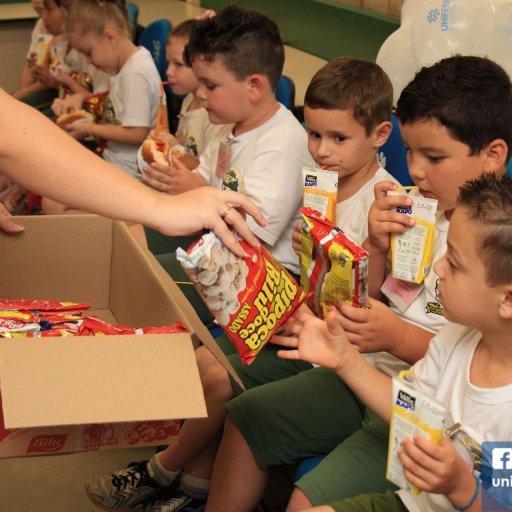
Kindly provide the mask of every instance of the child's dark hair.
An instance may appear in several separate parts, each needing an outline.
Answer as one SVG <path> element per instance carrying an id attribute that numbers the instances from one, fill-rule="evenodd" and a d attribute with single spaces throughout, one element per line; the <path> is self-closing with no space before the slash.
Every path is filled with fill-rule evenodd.
<path id="1" fill-rule="evenodd" d="M 384 71 L 378 65 L 373 62 L 346 57 L 339 57 L 325 64 L 313 77 L 307 89 L 304 102 L 305 106 L 313 109 L 340 110 L 352 110 L 354 118 L 364 127 L 367 135 L 381 122 L 390 120 L 392 111 L 393 91 L 391 81 Z"/>
<path id="2" fill-rule="evenodd" d="M 469 219 L 481 224 L 483 228 L 478 238 L 483 263 L 486 268 L 486 280 L 488 285 L 493 286 L 512 282 L 512 182 L 507 175 L 499 176 L 493 173 L 485 173 L 479 177 L 466 183 L 461 187 L 457 206 L 464 208 Z"/>
<path id="3" fill-rule="evenodd" d="M 435 120 L 448 129 L 455 139 L 469 146 L 471 156 L 479 153 L 494 139 L 503 139 L 507 144 L 510 152 L 512 145 L 512 88 L 510 79 L 504 69 L 494 62 L 486 58 L 456 55 L 442 60 L 429 67 L 423 67 L 403 90 L 397 103 L 396 115 L 402 124 L 407 124 L 422 120 Z"/>
<path id="4" fill-rule="evenodd" d="M 103 34 L 106 26 L 109 24 L 115 25 L 122 33 L 131 38 L 133 29 L 129 18 L 125 0 L 76 0 L 71 7 L 66 22 L 66 31 L 70 32 L 74 29 L 78 29 L 82 35 L 91 33 L 99 36 Z"/>
<path id="5" fill-rule="evenodd" d="M 204 20 L 191 32 L 189 42 L 185 49 L 185 59 L 189 66 L 199 56 L 210 62 L 219 57 L 227 69 L 235 75 L 238 80 L 243 80 L 252 74 L 264 74 L 274 90 L 282 73 L 284 62 L 284 47 L 280 35 L 278 26 L 266 15 L 257 11 L 230 4 L 213 17 Z"/>

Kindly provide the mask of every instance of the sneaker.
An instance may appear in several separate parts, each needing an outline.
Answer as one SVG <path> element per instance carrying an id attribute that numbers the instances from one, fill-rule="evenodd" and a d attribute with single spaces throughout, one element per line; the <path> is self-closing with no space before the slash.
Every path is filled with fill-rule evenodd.
<path id="1" fill-rule="evenodd" d="M 175 512 L 179 511 L 184 512 L 200 512 L 204 511 L 205 501 L 201 500 L 196 500 L 182 493 L 178 493 L 173 496 L 157 500 L 147 505 L 141 509 L 141 512 Z"/>
<path id="2" fill-rule="evenodd" d="M 109 475 L 99 476 L 92 477 L 85 485 L 86 492 L 91 501 L 98 507 L 104 510 L 128 510 L 142 504 L 150 498 L 155 496 L 165 488 L 152 479 L 148 472 L 147 465 L 147 461 L 132 463 L 126 468 Z"/>

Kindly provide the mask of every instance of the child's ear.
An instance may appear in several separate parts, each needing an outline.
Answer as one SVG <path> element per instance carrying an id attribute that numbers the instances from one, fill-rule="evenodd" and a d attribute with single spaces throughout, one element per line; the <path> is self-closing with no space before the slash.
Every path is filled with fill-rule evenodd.
<path id="1" fill-rule="evenodd" d="M 486 154 L 484 170 L 487 172 L 495 172 L 504 169 L 506 165 L 508 152 L 508 146 L 506 142 L 502 139 L 495 139 L 488 144 L 487 147 L 483 150 Z"/>
<path id="2" fill-rule="evenodd" d="M 499 316 L 503 319 L 508 320 L 512 320 L 512 284 L 505 286 L 503 296 L 501 301 L 499 305 Z"/>
<path id="3" fill-rule="evenodd" d="M 111 44 L 114 49 L 117 47 L 118 41 L 118 33 L 114 28 L 107 26 L 104 31 L 103 36 L 106 41 Z"/>
<path id="4" fill-rule="evenodd" d="M 374 129 L 373 133 L 374 137 L 374 147 L 379 148 L 383 146 L 387 141 L 391 133 L 392 129 L 392 123 L 389 121 L 383 121 L 377 125 Z"/>
<path id="5" fill-rule="evenodd" d="M 258 74 L 253 74 L 248 77 L 247 82 L 249 90 L 250 99 L 254 102 L 258 102 L 264 94 L 267 87 L 269 86 L 268 81 L 264 75 Z"/>

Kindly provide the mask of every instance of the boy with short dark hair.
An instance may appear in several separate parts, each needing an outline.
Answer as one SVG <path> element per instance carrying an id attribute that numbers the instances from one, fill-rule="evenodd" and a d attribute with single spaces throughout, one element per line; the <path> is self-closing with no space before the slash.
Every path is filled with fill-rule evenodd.
<path id="1" fill-rule="evenodd" d="M 318 166 L 336 172 L 338 176 L 336 216 L 336 223 L 355 243 L 362 245 L 368 234 L 368 213 L 374 199 L 374 187 L 377 182 L 389 180 L 397 182 L 377 161 L 377 152 L 386 142 L 391 132 L 392 84 L 384 71 L 376 63 L 349 57 L 339 57 L 326 63 L 313 77 L 306 91 L 304 109 L 309 151 Z M 301 222 L 296 226 L 293 238 L 295 252 L 300 253 Z"/>
<path id="2" fill-rule="evenodd" d="M 405 510 L 429 512 L 482 511 L 482 495 L 486 487 L 480 483 L 480 462 L 473 449 L 483 442 L 512 442 L 512 433 L 508 419 L 512 413 L 512 345 L 510 335 L 512 326 L 512 183 L 507 176 L 498 177 L 490 172 L 462 186 L 457 206 L 451 218 L 446 253 L 435 265 L 435 271 L 439 277 L 439 293 L 448 323 L 433 339 L 425 356 L 413 366 L 407 377 L 408 382 L 439 401 L 446 406 L 445 427 L 454 434 L 446 435 L 437 445 L 419 434 L 404 441 L 397 452 L 407 480 L 422 492 L 416 496 L 405 489 L 384 494 L 366 494 L 310 509 L 315 512 L 390 511 L 401 512 Z M 285 357 L 298 357 L 331 368 L 361 399 L 387 422 L 391 420 L 392 406 L 391 379 L 371 366 L 348 341 L 333 309 L 324 322 L 314 318 L 306 318 L 298 337 L 282 344 L 297 349 L 281 353 Z M 492 488 L 486 490 L 508 510 L 512 503 L 508 485 L 502 491 Z M 468 444 L 468 435 L 474 443 Z"/>
<path id="3" fill-rule="evenodd" d="M 208 505 L 208 512 L 226 510 L 227 504 L 240 512 L 252 510 L 264 491 L 269 466 L 298 461 L 304 457 L 329 453 L 317 467 L 298 480 L 287 509 L 291 512 L 367 492 L 382 492 L 393 487 L 385 478 L 388 435 L 387 427 L 330 368 L 315 368 L 295 376 L 252 389 L 227 403 L 228 414 L 214 469 Z M 447 231 L 460 188 L 466 181 L 487 173 L 504 174 L 512 135 L 512 90 L 509 77 L 500 66 L 485 58 L 456 56 L 421 70 L 403 92 L 398 103 L 397 113 L 404 142 L 408 149 L 408 163 L 411 176 L 423 195 L 438 200 L 433 262 L 445 253 Z M 395 375 L 424 356 L 431 338 L 446 323 L 438 293 L 439 279 L 432 270 L 403 314 L 391 301 L 389 306 L 370 298 L 370 309 L 357 309 L 341 302 L 338 320 L 348 339 L 361 352 L 366 352 L 376 368 L 390 375 Z M 384 182 L 375 186 L 376 199 L 369 214 L 369 236 L 366 245 L 370 255 L 370 292 L 374 298 L 379 296 L 389 252 L 391 233 L 401 233 L 414 224 L 414 219 L 395 210 L 399 206 L 411 206 L 412 199 L 386 194 L 396 189 L 396 184 Z M 297 335 L 308 315 L 299 311 L 288 328 Z"/>
<path id="4" fill-rule="evenodd" d="M 196 96 L 202 100 L 212 124 L 232 124 L 232 130 L 227 139 L 214 139 L 201 154 L 199 165 L 192 173 L 175 158 L 173 168 L 152 164 L 152 169 L 166 175 L 175 193 L 206 185 L 240 191 L 255 201 L 268 221 L 262 228 L 247 218 L 251 229 L 278 261 L 292 273 L 299 274 L 299 259 L 292 249 L 291 237 L 302 199 L 302 167 L 314 165 L 307 147 L 306 132 L 290 111 L 276 101 L 274 90 L 281 74 L 284 60 L 284 48 L 277 25 L 264 14 L 233 5 L 225 8 L 214 17 L 200 21 L 190 32 L 186 55 L 199 82 Z M 185 421 L 178 441 L 150 459 L 110 475 L 94 477 L 86 485 L 88 495 L 99 508 L 115 510 L 146 506 L 148 511 L 168 512 L 186 507 L 201 507 L 208 491 L 210 473 L 225 415 L 224 403 L 241 391 L 210 351 L 201 346 L 196 352 L 209 418 Z M 242 365 L 237 353 L 228 357 L 247 388 L 294 374 L 312 366 L 307 362 L 284 362 L 276 356 L 274 350 L 263 350 L 251 365 Z M 227 207 L 223 217 L 229 221 L 233 212 Z M 229 343 L 226 352 L 233 348 Z"/>

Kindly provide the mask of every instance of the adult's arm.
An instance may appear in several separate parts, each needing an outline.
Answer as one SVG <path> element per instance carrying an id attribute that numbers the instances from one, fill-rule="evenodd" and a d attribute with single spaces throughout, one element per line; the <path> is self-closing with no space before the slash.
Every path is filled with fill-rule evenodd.
<path id="1" fill-rule="evenodd" d="M 169 235 L 181 235 L 211 228 L 232 249 L 240 254 L 241 249 L 227 224 L 232 225 L 240 235 L 254 245 L 258 245 L 257 240 L 248 227 L 242 215 L 244 211 L 264 226 L 265 220 L 253 202 L 241 194 L 204 187 L 176 196 L 160 193 L 141 184 L 126 174 L 112 166 L 82 146 L 37 111 L 15 100 L 0 89 L 0 131 L 3 135 L 0 141 L 0 170 L 13 180 L 35 192 L 73 207 L 113 218 L 142 223 Z M 226 208 L 228 204 L 236 208 Z"/>

